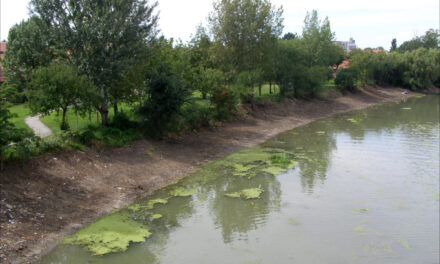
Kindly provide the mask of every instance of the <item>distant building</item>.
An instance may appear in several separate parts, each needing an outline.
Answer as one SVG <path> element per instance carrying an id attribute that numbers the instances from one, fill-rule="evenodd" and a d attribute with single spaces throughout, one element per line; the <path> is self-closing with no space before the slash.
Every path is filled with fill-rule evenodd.
<path id="1" fill-rule="evenodd" d="M 2 73 L 3 71 L 1 61 L 4 57 L 4 53 L 6 52 L 6 47 L 7 43 L 5 42 L 0 42 L 0 84 L 4 82 L 5 80 L 5 78 Z"/>
<path id="2" fill-rule="evenodd" d="M 351 37 L 349 41 L 335 41 L 334 43 L 340 46 L 348 53 L 349 53 L 353 50 L 358 48 L 354 39 L 352 38 Z"/>

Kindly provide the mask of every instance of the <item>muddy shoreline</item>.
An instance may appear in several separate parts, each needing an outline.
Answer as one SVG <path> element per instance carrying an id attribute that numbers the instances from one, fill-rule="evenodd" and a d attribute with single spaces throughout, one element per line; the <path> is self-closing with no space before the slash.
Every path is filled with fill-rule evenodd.
<path id="1" fill-rule="evenodd" d="M 0 263 L 33 263 L 59 243 L 61 238 L 96 220 L 101 216 L 132 203 L 137 199 L 144 197 L 193 171 L 208 162 L 243 148 L 261 143 L 281 132 L 336 114 L 364 108 L 385 102 L 407 98 L 418 94 L 397 88 L 383 88 L 365 87 L 360 92 L 341 97 L 328 95 L 326 99 L 300 100 L 286 100 L 281 103 L 257 103 L 252 111 L 244 105 L 241 117 L 229 123 L 221 124 L 215 128 L 192 133 L 172 141 L 139 140 L 124 148 L 111 149 L 62 152 L 31 159 L 23 168 L 19 165 L 8 166 L 0 179 Z"/>

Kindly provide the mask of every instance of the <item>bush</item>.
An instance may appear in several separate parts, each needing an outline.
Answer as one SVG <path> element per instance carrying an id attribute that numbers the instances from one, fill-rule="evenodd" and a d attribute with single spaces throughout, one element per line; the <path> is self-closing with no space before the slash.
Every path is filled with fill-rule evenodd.
<path id="1" fill-rule="evenodd" d="M 345 91 L 349 91 L 353 92 L 356 88 L 356 84 L 358 77 L 356 70 L 350 68 L 348 69 L 342 69 L 338 71 L 335 81 L 335 84 L 338 89 L 343 92 Z"/>
<path id="2" fill-rule="evenodd" d="M 132 141 L 141 137 L 139 133 L 135 128 L 121 130 L 121 129 L 114 127 L 93 126 L 89 126 L 88 129 L 77 136 L 75 138 L 81 143 L 88 146 L 95 144 L 99 144 L 100 142 L 109 147 L 121 147 L 126 145 Z"/>
<path id="3" fill-rule="evenodd" d="M 213 118 L 212 114 L 212 110 L 210 106 L 204 101 L 195 101 L 195 100 L 184 104 L 182 108 L 182 112 L 181 117 L 182 115 L 183 124 L 187 129 L 192 130 L 196 130 L 202 127 L 209 126 L 209 122 Z"/>
<path id="4" fill-rule="evenodd" d="M 152 71 L 147 78 L 148 85 L 147 92 L 148 96 L 146 101 L 139 106 L 137 113 L 140 118 L 141 123 L 146 129 L 147 134 L 155 138 L 160 138 L 167 132 L 175 130 L 176 122 L 177 118 L 180 114 L 183 105 L 189 94 L 182 75 L 174 73 L 172 67 L 166 64 L 161 64 L 154 69 Z"/>
<path id="5" fill-rule="evenodd" d="M 229 119 L 234 112 L 235 112 L 237 103 L 237 98 L 232 90 L 227 87 L 217 87 L 217 89 L 213 90 L 212 95 L 211 102 L 215 105 L 216 113 L 216 118 L 221 119 Z"/>
<path id="6" fill-rule="evenodd" d="M 111 123 L 110 124 L 111 127 L 117 128 L 122 130 L 126 130 L 136 128 L 138 124 L 130 119 L 128 115 L 124 112 L 119 112 L 113 119 Z"/>

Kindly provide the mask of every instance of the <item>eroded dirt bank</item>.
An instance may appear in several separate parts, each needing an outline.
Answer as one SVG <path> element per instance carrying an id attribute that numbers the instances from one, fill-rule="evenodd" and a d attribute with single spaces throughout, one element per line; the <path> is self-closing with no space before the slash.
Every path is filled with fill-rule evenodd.
<path id="1" fill-rule="evenodd" d="M 279 133 L 334 114 L 364 108 L 387 101 L 398 100 L 415 95 L 415 93 L 403 94 L 405 90 L 394 88 L 375 88 L 370 87 L 362 89 L 360 93 L 322 100 L 286 100 L 280 104 L 256 104 L 254 109 L 239 119 L 210 130 L 189 134 L 174 142 L 141 140 L 132 143 L 131 146 L 115 149 L 63 152 L 36 158 L 28 162 L 24 168 L 20 166 L 9 166 L 0 178 L 0 263 L 32 263 L 56 245 L 64 235 L 70 234 L 115 209 L 123 207 L 189 173 L 207 162 L 246 147 L 260 143 Z"/>

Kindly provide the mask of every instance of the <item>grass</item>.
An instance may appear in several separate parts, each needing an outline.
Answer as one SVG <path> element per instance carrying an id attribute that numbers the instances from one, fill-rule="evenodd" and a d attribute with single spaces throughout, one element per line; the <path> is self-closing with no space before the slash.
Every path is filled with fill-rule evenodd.
<path id="1" fill-rule="evenodd" d="M 85 116 L 76 115 L 73 109 L 69 109 L 66 118 L 69 125 L 71 131 L 83 131 L 90 126 L 96 126 L 100 125 L 101 119 L 100 115 L 96 112 L 92 112 L 90 115 L 88 114 Z M 56 113 L 58 112 L 54 112 L 49 115 L 40 118 L 41 121 L 55 133 L 62 131 L 60 128 L 62 116 L 62 112 Z M 127 104 L 121 104 L 120 109 L 118 110 L 129 113 L 134 107 Z M 109 112 L 109 116 L 110 120 L 114 115 L 114 113 L 111 109 Z"/>
<path id="2" fill-rule="evenodd" d="M 9 108 L 9 109 L 11 113 L 16 115 L 16 117 L 10 119 L 11 123 L 15 124 L 17 128 L 25 130 L 28 133 L 33 134 L 32 130 L 28 127 L 24 121 L 26 117 L 32 114 L 30 110 L 25 103 L 20 105 L 16 105 Z"/>

